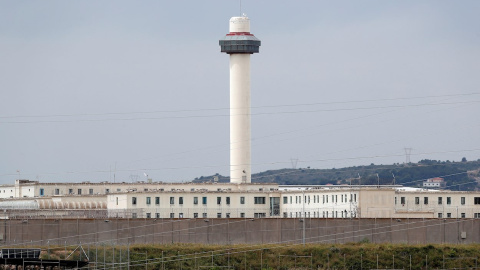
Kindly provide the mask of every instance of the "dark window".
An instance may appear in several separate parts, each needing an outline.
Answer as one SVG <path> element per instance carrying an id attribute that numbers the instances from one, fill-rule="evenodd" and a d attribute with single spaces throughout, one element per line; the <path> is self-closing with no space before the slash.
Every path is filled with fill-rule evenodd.
<path id="1" fill-rule="evenodd" d="M 40 190 L 40 196 L 44 196 L 44 190 L 42 187 Z"/>
<path id="2" fill-rule="evenodd" d="M 440 206 L 443 202 L 443 198 L 442 197 L 438 197 L 438 203 Z"/>
<path id="3" fill-rule="evenodd" d="M 475 205 L 480 204 L 480 197 L 474 197 L 474 204 L 477 204 Z"/>
<path id="4" fill-rule="evenodd" d="M 73 194 L 73 189 L 69 189 L 68 192 L 68 194 Z"/>
<path id="5" fill-rule="evenodd" d="M 196 206 L 198 203 L 198 197 L 194 197 L 194 200 L 193 201 Z"/>
<path id="6" fill-rule="evenodd" d="M 205 218 L 207 218 L 207 213 L 202 213 L 202 217 Z"/>
<path id="7" fill-rule="evenodd" d="M 93 189 L 89 189 L 89 194 L 92 195 L 93 195 L 94 191 L 93 193 Z"/>
<path id="8" fill-rule="evenodd" d="M 447 218 L 451 218 L 451 213 L 447 213 Z"/>
<path id="9" fill-rule="evenodd" d="M 254 204 L 265 204 L 265 201 L 266 203 L 265 197 L 254 197 Z"/>
<path id="10" fill-rule="evenodd" d="M 404 205 L 405 203 L 405 197 L 401 197 L 401 204 Z"/>
<path id="11" fill-rule="evenodd" d="M 461 197 L 461 204 L 464 205 L 465 203 L 465 197 Z"/>
<path id="12" fill-rule="evenodd" d="M 217 197 L 217 204 L 220 205 L 221 203 L 221 197 Z"/>
<path id="13" fill-rule="evenodd" d="M 217 218 L 221 218 L 222 216 L 222 214 L 221 213 L 217 213 Z"/>
<path id="14" fill-rule="evenodd" d="M 137 198 L 136 197 L 132 197 L 132 205 L 136 205 L 137 203 Z"/>
<path id="15" fill-rule="evenodd" d="M 146 218 L 151 218 L 151 213 L 146 213 Z"/>
<path id="16" fill-rule="evenodd" d="M 160 213 L 156 213 L 155 216 L 156 218 L 160 218 Z"/>
<path id="17" fill-rule="evenodd" d="M 230 213 L 226 213 L 226 218 L 230 218 Z"/>
<path id="18" fill-rule="evenodd" d="M 245 204 L 245 197 L 240 197 L 240 204 Z"/>
<path id="19" fill-rule="evenodd" d="M 198 218 L 198 213 L 194 213 L 194 218 Z"/>
<path id="20" fill-rule="evenodd" d="M 170 197 L 170 204 L 174 204 L 174 197 Z"/>
<path id="21" fill-rule="evenodd" d="M 146 204 L 149 205 L 151 204 L 151 197 L 146 197 Z"/>
<path id="22" fill-rule="evenodd" d="M 466 214 L 465 213 L 461 213 L 461 218 L 465 218 L 466 216 Z"/>
<path id="23" fill-rule="evenodd" d="M 170 218 L 174 218 L 174 213 L 170 213 Z"/>
<path id="24" fill-rule="evenodd" d="M 288 197 L 284 196 L 283 198 L 283 202 L 284 204 L 288 204 Z"/>
<path id="25" fill-rule="evenodd" d="M 226 197 L 226 204 L 229 205 L 230 203 L 230 197 Z"/>
<path id="26" fill-rule="evenodd" d="M 77 192 L 78 195 L 81 195 L 82 193 L 82 189 L 78 189 Z"/>
<path id="27" fill-rule="evenodd" d="M 451 197 L 447 197 L 447 204 L 450 205 L 451 203 Z"/>
<path id="28" fill-rule="evenodd" d="M 245 213 L 240 213 L 240 217 L 243 218 L 245 218 Z"/>
<path id="29" fill-rule="evenodd" d="M 207 204 L 207 197 L 202 197 L 202 204 L 205 205 Z"/>
<path id="30" fill-rule="evenodd" d="M 59 189 L 55 189 L 55 195 L 59 195 L 60 192 Z"/>
<path id="31" fill-rule="evenodd" d="M 155 204 L 158 205 L 160 204 L 160 197 L 155 197 Z"/>
<path id="32" fill-rule="evenodd" d="M 428 204 L 428 197 L 424 197 L 424 204 Z"/>
<path id="33" fill-rule="evenodd" d="M 415 197 L 415 204 L 419 204 L 419 197 Z"/>
<path id="34" fill-rule="evenodd" d="M 179 197 L 179 204 L 182 205 L 183 205 L 183 197 Z"/>

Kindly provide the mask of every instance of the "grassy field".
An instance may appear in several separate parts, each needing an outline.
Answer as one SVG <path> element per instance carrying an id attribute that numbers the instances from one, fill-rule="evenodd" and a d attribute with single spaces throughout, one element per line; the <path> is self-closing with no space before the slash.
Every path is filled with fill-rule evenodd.
<path id="1" fill-rule="evenodd" d="M 285 245 L 258 245 L 252 246 L 242 245 L 226 246 L 187 244 L 163 245 L 134 245 L 130 246 L 102 245 L 85 245 L 74 247 L 42 247 L 42 258 L 86 260 L 87 254 L 92 268 L 107 269 L 252 269 L 455 269 L 473 269 L 477 266 L 480 253 L 480 244 L 470 245 L 413 245 L 391 244 L 355 243 L 333 245 L 329 244 Z"/>

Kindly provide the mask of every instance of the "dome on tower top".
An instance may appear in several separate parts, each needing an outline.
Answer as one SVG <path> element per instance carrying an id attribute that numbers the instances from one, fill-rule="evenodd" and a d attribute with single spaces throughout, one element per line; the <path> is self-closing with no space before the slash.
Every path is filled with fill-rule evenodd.
<path id="1" fill-rule="evenodd" d="M 240 17 L 232 17 L 229 22 L 229 32 L 250 32 L 250 21 L 248 17 L 244 16 Z"/>

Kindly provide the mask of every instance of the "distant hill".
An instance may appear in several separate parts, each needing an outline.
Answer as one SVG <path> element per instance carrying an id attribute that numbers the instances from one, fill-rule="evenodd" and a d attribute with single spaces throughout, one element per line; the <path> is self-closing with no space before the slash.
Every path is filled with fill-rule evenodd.
<path id="1" fill-rule="evenodd" d="M 283 185 L 321 185 L 332 184 L 377 185 L 378 181 L 382 185 L 387 185 L 394 184 L 394 178 L 396 184 L 412 187 L 421 187 L 424 180 L 431 178 L 438 177 L 444 178 L 447 183 L 446 189 L 455 190 L 480 190 L 480 159 L 476 161 L 467 161 L 464 158 L 462 162 L 438 161 L 425 159 L 417 163 L 385 165 L 380 165 L 358 166 L 335 169 L 314 169 L 306 168 L 290 169 L 270 170 L 252 175 L 252 182 L 257 183 L 277 183 Z M 213 181 L 214 177 L 217 177 L 219 182 L 229 182 L 229 177 L 217 174 L 210 176 L 203 176 L 195 179 L 191 182 L 208 182 Z"/>

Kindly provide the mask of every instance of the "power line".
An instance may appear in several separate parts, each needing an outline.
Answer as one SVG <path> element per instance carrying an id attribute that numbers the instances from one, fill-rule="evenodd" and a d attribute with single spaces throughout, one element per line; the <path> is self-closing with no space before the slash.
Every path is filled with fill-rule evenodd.
<path id="1" fill-rule="evenodd" d="M 46 120 L 4 121 L 0 121 L 0 124 L 10 124 L 55 123 L 68 123 L 91 122 L 120 121 L 152 120 L 181 119 L 205 118 L 220 117 L 227 117 L 231 115 L 227 114 L 219 114 L 215 115 L 194 115 L 180 116 L 176 115 L 174 116 L 152 117 L 142 117 L 120 118 L 91 119 L 56 120 Z M 406 108 L 430 106 L 452 105 L 463 104 L 473 104 L 480 103 L 480 100 L 474 100 L 472 101 L 448 102 L 430 103 L 406 105 L 373 106 L 367 107 L 348 108 L 330 109 L 301 110 L 293 111 L 289 111 L 254 113 L 250 114 L 253 116 L 287 114 L 326 112 L 347 111 L 369 110 L 378 109 Z"/>
<path id="2" fill-rule="evenodd" d="M 68 114 L 37 115 L 28 115 L 6 116 L 0 116 L 0 119 L 25 118 L 40 118 L 63 117 L 93 116 L 123 115 L 138 114 L 172 113 L 192 112 L 215 111 L 224 110 L 228 110 L 231 108 L 215 108 L 193 109 L 171 110 L 140 111 L 134 112 L 118 112 L 96 113 Z M 428 96 L 410 97 L 391 98 L 385 99 L 374 99 L 353 101 L 337 101 L 327 102 L 305 103 L 291 104 L 275 105 L 253 106 L 251 107 L 252 109 L 269 108 L 292 107 L 303 106 L 329 105 L 338 104 L 362 103 L 373 102 L 394 101 L 433 98 L 456 97 L 465 96 L 480 95 L 480 93 L 474 93 L 459 94 L 437 95 Z"/>

